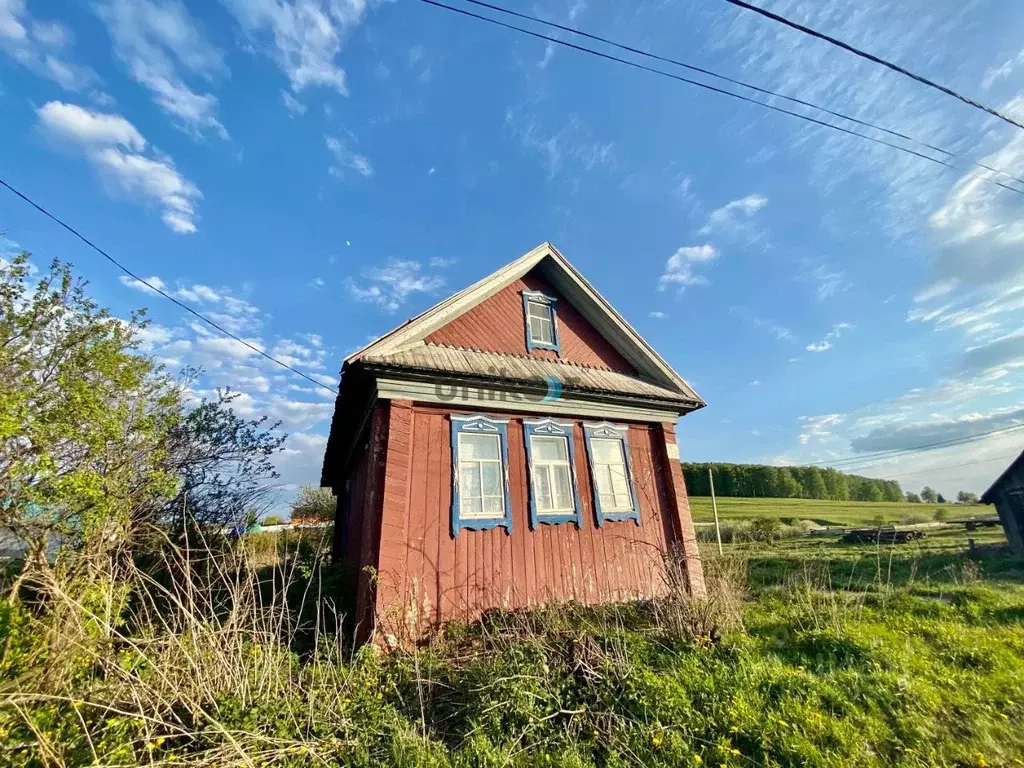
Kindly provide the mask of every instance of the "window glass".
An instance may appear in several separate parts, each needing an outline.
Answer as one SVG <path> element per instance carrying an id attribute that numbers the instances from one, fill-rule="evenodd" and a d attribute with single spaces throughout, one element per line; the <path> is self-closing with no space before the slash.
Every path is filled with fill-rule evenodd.
<path id="1" fill-rule="evenodd" d="M 568 445 L 566 436 L 554 437 L 532 435 L 530 439 L 531 457 L 531 475 L 536 506 L 539 513 L 574 513 L 575 507 L 571 482 L 571 471 L 568 456 Z"/>
<path id="2" fill-rule="evenodd" d="M 633 510 L 633 505 L 628 480 L 622 441 L 617 439 L 593 438 L 591 444 L 595 480 L 602 512 Z"/>
<path id="3" fill-rule="evenodd" d="M 459 506 L 460 515 L 465 518 L 482 517 L 488 518 L 499 517 L 504 514 L 504 490 L 502 480 L 502 470 L 500 436 L 490 435 L 460 433 L 459 438 Z"/>
<path id="4" fill-rule="evenodd" d="M 530 338 L 533 342 L 544 344 L 554 344 L 553 321 L 552 309 L 549 305 L 537 302 L 527 301 Z"/>

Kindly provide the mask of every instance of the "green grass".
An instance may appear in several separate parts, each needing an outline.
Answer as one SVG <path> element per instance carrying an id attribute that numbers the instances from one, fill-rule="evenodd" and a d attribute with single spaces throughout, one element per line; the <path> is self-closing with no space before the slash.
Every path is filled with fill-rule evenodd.
<path id="1" fill-rule="evenodd" d="M 824 500 L 802 499 L 739 498 L 724 497 L 717 500 L 718 513 L 721 520 L 747 520 L 759 517 L 775 517 L 785 520 L 811 520 L 821 525 L 834 526 L 864 526 L 873 524 L 880 518 L 887 523 L 898 523 L 905 515 L 914 514 L 933 517 L 937 509 L 944 509 L 950 519 L 960 519 L 972 516 L 993 514 L 993 508 L 989 506 L 969 506 L 895 502 L 841 502 Z M 714 519 L 710 497 L 690 497 L 689 501 L 694 522 L 710 522 Z"/>
<path id="2" fill-rule="evenodd" d="M 107 643 L 95 620 L 75 637 L 66 611 L 61 622 L 0 605 L 0 764 L 31 767 L 48 765 L 353 766 L 638 768 L 642 766 L 905 767 L 1024 766 L 1024 563 L 1008 555 L 1000 528 L 977 531 L 971 555 L 963 528 L 943 530 L 920 541 L 894 546 L 843 545 L 833 538 L 730 545 L 722 558 L 704 556 L 712 603 L 684 599 L 590 608 L 569 604 L 525 614 L 493 613 L 472 626 L 451 626 L 429 645 L 382 656 L 366 648 L 354 655 L 325 638 L 314 653 L 291 654 L 284 639 L 243 611 L 221 624 L 204 615 L 185 617 L 186 632 L 173 636 L 162 623 L 135 627 L 142 640 Z M 75 650 L 68 656 L 55 655 L 62 644 Z"/>

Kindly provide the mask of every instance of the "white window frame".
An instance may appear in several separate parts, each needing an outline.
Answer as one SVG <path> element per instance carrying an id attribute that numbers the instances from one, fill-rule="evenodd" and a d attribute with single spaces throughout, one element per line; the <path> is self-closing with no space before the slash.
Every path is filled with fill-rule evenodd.
<path id="1" fill-rule="evenodd" d="M 557 300 L 540 292 L 523 291 L 523 303 L 525 330 L 527 350 L 542 349 L 551 350 L 560 355 L 560 348 L 556 304 Z M 551 341 L 545 341 L 534 338 L 530 310 L 530 306 L 540 306 L 549 311 L 551 327 Z"/>
<path id="2" fill-rule="evenodd" d="M 530 485 L 530 518 L 531 528 L 536 529 L 541 523 L 554 524 L 574 522 L 579 529 L 582 522 L 582 512 L 576 478 L 575 465 L 575 449 L 572 423 L 557 421 L 553 419 L 523 420 L 525 443 Z M 571 507 L 547 510 L 541 510 L 537 490 L 537 476 L 540 471 L 545 471 L 548 475 L 552 503 L 555 499 L 554 486 L 551 480 L 554 473 L 549 469 L 557 465 L 567 466 Z M 563 461 L 539 461 L 534 459 L 533 442 L 534 438 L 541 439 L 560 439 L 564 441 L 567 459 Z"/>
<path id="3" fill-rule="evenodd" d="M 595 424 L 583 424 L 589 460 L 593 496 L 597 523 L 599 527 L 606 521 L 622 521 L 632 519 L 639 525 L 640 521 L 639 507 L 631 463 L 627 427 L 603 422 Z M 595 441 L 616 441 L 620 448 L 628 491 L 629 499 L 629 506 L 618 504 L 616 499 L 611 507 L 603 506 L 597 479 L 600 466 L 615 466 L 605 462 L 597 463 L 594 448 Z"/>
<path id="4" fill-rule="evenodd" d="M 451 420 L 452 475 L 452 502 L 451 519 L 452 535 L 456 537 L 463 528 L 477 530 L 503 526 L 509 534 L 512 530 L 511 502 L 509 489 L 508 468 L 507 419 L 498 419 L 482 415 L 452 415 Z M 479 464 L 481 497 L 481 513 L 463 514 L 460 484 L 463 462 L 459 459 L 464 435 L 483 435 L 493 437 L 499 443 L 499 459 L 474 459 L 473 463 Z M 501 514 L 484 512 L 483 496 L 483 468 L 484 464 L 497 464 L 499 469 L 500 495 L 502 505 Z"/>

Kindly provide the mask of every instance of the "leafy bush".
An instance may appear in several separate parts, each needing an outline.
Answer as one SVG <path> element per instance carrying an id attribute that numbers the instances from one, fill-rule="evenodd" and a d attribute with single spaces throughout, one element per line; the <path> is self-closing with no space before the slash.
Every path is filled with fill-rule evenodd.
<path id="1" fill-rule="evenodd" d="M 306 485 L 301 487 L 299 495 L 292 505 L 291 517 L 293 522 L 311 523 L 318 522 L 334 522 L 336 506 L 336 500 L 330 488 Z"/>

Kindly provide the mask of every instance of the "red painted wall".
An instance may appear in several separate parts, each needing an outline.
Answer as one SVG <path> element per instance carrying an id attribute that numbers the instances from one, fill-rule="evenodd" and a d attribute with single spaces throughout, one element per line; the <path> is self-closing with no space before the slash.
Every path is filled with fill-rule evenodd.
<path id="1" fill-rule="evenodd" d="M 636 371 L 545 278 L 538 273 L 531 272 L 472 309 L 426 337 L 425 342 L 485 351 L 562 360 L 592 367 L 635 375 Z M 550 350 L 527 350 L 522 295 L 524 289 L 530 291 L 538 291 L 559 299 L 556 309 L 561 356 Z"/>
<path id="2" fill-rule="evenodd" d="M 574 524 L 542 525 L 536 530 L 529 529 L 527 468 L 521 415 L 508 415 L 509 480 L 513 513 L 513 534 L 499 528 L 481 531 L 463 530 L 456 540 L 450 534 L 452 480 L 449 412 L 437 407 L 393 400 L 390 409 L 386 469 L 383 486 L 375 609 L 377 631 L 403 638 L 453 619 L 471 620 L 489 608 L 520 609 L 554 600 L 576 600 L 588 604 L 656 596 L 666 588 L 662 557 L 670 543 L 682 540 L 697 554 L 683 485 L 675 486 L 672 473 L 664 471 L 666 458 L 664 425 L 629 425 L 629 442 L 642 522 L 605 522 L 602 528 L 596 527 L 590 475 L 580 421 L 575 427 L 576 477 L 583 504 L 583 526 L 578 531 Z"/>

